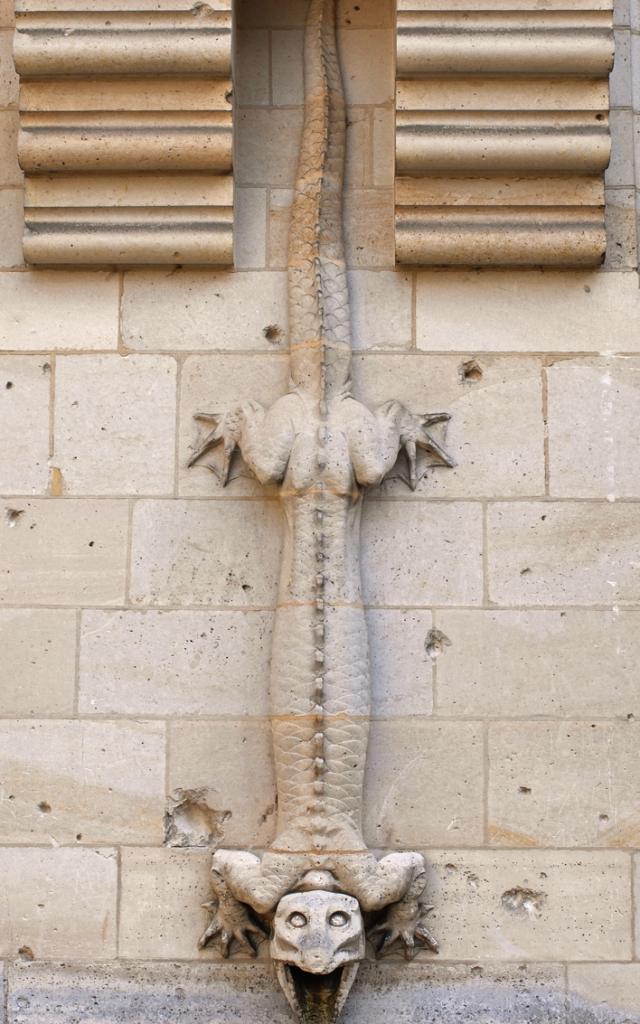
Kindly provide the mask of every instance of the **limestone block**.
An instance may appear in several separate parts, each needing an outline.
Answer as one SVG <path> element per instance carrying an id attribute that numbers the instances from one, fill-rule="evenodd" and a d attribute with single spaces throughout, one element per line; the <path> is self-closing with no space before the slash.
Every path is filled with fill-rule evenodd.
<path id="1" fill-rule="evenodd" d="M 264 30 L 254 30 L 241 28 L 236 34 L 236 72 L 234 86 L 234 98 L 239 107 L 246 106 L 269 105 L 270 99 L 269 34 Z"/>
<path id="2" fill-rule="evenodd" d="M 599 359 L 579 359 L 557 362 L 548 368 L 548 413 L 550 488 L 553 497 L 640 497 L 640 454 L 632 441 L 640 414 L 640 360 L 631 356 Z"/>
<path id="3" fill-rule="evenodd" d="M 640 819 L 637 802 L 640 773 L 637 756 L 639 727 L 636 723 L 568 722 L 493 723 L 489 731 L 489 835 L 493 844 L 513 846 L 591 846 L 638 847 L 640 834 Z"/>
<path id="4" fill-rule="evenodd" d="M 18 117 L 17 111 L 11 110 L 9 111 L 0 111 L 0 152 L 3 156 L 0 166 L 0 186 L 19 186 L 22 181 L 22 173 L 18 164 L 17 155 Z"/>
<path id="5" fill-rule="evenodd" d="M 451 850 L 427 854 L 431 865 L 427 893 L 435 908 L 429 919 L 429 928 L 440 938 L 442 959 L 533 961 L 566 960 L 571 962 L 585 961 L 625 960 L 631 957 L 631 915 L 629 857 L 620 851 L 557 851 L 519 849 L 515 851 Z"/>
<path id="6" fill-rule="evenodd" d="M 83 612 L 81 624 L 79 710 L 84 714 L 167 715 L 263 715 L 268 713 L 268 674 L 272 617 L 271 612 L 125 612 L 87 611 Z"/>
<path id="7" fill-rule="evenodd" d="M 298 28 L 304 27 L 307 10 L 306 0 L 287 0 L 286 6 L 279 0 L 263 0 L 257 5 L 251 0 L 236 0 L 236 14 L 239 26 L 246 27 Z M 366 5 L 357 3 L 352 0 L 339 0 L 337 11 L 339 29 L 392 27 L 395 14 L 394 0 L 370 0 Z"/>
<path id="8" fill-rule="evenodd" d="M 343 68 L 343 77 L 347 104 L 392 104 L 394 97 L 394 74 L 392 57 L 394 50 L 394 40 L 392 30 L 388 28 L 343 32 L 340 37 L 340 55 Z M 373 66 L 376 70 L 375 76 L 370 73 Z"/>
<path id="9" fill-rule="evenodd" d="M 606 267 L 613 269 L 635 269 L 638 264 L 636 227 L 635 194 L 631 189 L 608 189 L 606 195 L 605 217 L 607 233 L 607 255 L 605 263 Z"/>
<path id="10" fill-rule="evenodd" d="M 190 356 L 184 362 L 181 377 L 179 444 L 179 491 L 181 495 L 211 497 L 225 494 L 220 483 L 208 468 L 210 464 L 220 465 L 220 451 L 215 451 L 192 468 L 188 468 L 189 457 L 197 447 L 197 438 L 207 430 L 206 424 L 197 424 L 193 417 L 196 412 L 216 412 L 231 409 L 238 404 L 251 399 L 268 407 L 287 391 L 289 375 L 288 355 L 283 353 L 256 355 L 235 355 L 227 354 Z M 260 496 L 266 492 L 253 477 L 238 453 L 233 469 L 234 480 L 229 485 L 228 494 L 235 497 L 242 495 Z M 274 341 L 276 348 L 281 342 L 279 325 L 267 325 L 267 330 L 276 334 Z M 276 495 L 274 488 L 267 492 Z"/>
<path id="11" fill-rule="evenodd" d="M 234 257 L 234 264 L 237 269 L 263 269 L 266 263 L 267 190 L 262 188 L 237 188 L 235 192 Z"/>
<path id="12" fill-rule="evenodd" d="M 636 1024 L 640 1017 L 640 964 L 571 964 L 568 969 L 568 985 L 570 1002 L 576 998 L 594 1008 L 594 1024 L 607 1024 L 612 1018 L 612 1013 L 619 1012 L 629 1024 Z"/>
<path id="13" fill-rule="evenodd" d="M 373 130 L 372 149 L 373 171 L 373 185 L 384 188 L 393 187 L 395 173 L 394 144 L 395 113 L 393 108 L 381 107 L 373 111 Z"/>
<path id="14" fill-rule="evenodd" d="M 132 349 L 158 351 L 186 349 L 195 350 L 227 349 L 232 350 L 273 350 L 273 343 L 265 337 L 264 328 L 275 324 L 285 328 L 287 320 L 286 275 L 282 273 L 249 272 L 220 274 L 203 271 L 177 271 L 173 273 L 152 270 L 125 273 L 123 302 L 123 337 L 126 344 Z"/>
<path id="15" fill-rule="evenodd" d="M 358 349 L 381 348 L 386 349 L 409 348 L 411 344 L 412 324 L 412 279 L 410 274 L 402 271 L 386 271 L 352 270 L 349 274 L 349 284 L 352 314 L 353 348 Z"/>
<path id="16" fill-rule="evenodd" d="M 460 503 L 422 503 L 406 501 L 371 501 L 366 502 L 363 520 L 362 563 L 365 600 L 374 605 L 476 604 L 482 600 L 482 513 L 479 505 Z"/>
<path id="17" fill-rule="evenodd" d="M 83 842 L 92 845 L 117 842 L 152 843 L 161 841 L 164 809 L 165 738 L 163 723 L 56 721 L 36 721 L 0 723 L 0 767 L 5 791 L 11 796 L 0 805 L 0 828 L 5 842 L 20 844 Z"/>
<path id="18" fill-rule="evenodd" d="M 372 704 L 372 716 L 381 718 L 397 716 L 431 715 L 433 704 L 433 663 L 428 651 L 432 617 L 430 612 L 414 610 L 370 610 L 366 614 L 369 639 L 369 654 L 371 670 Z"/>
<path id="19" fill-rule="evenodd" d="M 417 348 L 433 351 L 468 351 L 472 344 L 474 351 L 531 351 L 533 338 L 536 351 L 565 352 L 638 351 L 640 343 L 636 327 L 640 313 L 640 295 L 632 274 L 597 274 L 580 271 L 512 271 L 508 274 L 489 270 L 471 271 L 419 272 L 417 279 Z"/>
<path id="20" fill-rule="evenodd" d="M 359 395 L 370 406 L 380 405 L 393 395 L 415 411 L 448 411 L 452 417 L 446 431 L 446 449 L 458 463 L 454 469 L 429 471 L 415 493 L 421 497 L 445 497 L 518 496 L 544 493 L 544 447 L 542 405 L 542 368 L 538 359 L 487 357 L 481 359 L 413 354 L 360 357 L 355 363 L 354 374 Z M 385 482 L 380 491 L 386 494 L 407 495 L 407 486 L 396 480 Z"/>
<path id="21" fill-rule="evenodd" d="M 139 501 L 134 509 L 131 594 L 134 604 L 253 606 L 272 605 L 275 599 L 280 554 L 281 514 L 276 502 L 209 500 L 160 501 Z"/>
<path id="22" fill-rule="evenodd" d="M 0 356 L 0 430 L 6 453 L 0 464 L 0 491 L 6 494 L 45 494 L 48 487 L 50 364 L 41 357 L 17 356 Z"/>
<path id="23" fill-rule="evenodd" d="M 0 107 L 7 107 L 17 103 L 19 81 L 12 61 L 12 33 L 8 31 L 0 31 Z"/>
<path id="24" fill-rule="evenodd" d="M 273 108 L 241 108 L 236 115 L 236 179 L 241 186 L 258 185 L 276 187 L 294 187 L 302 123 L 302 109 Z"/>
<path id="25" fill-rule="evenodd" d="M 610 77 L 610 103 L 612 107 L 628 107 L 632 106 L 631 85 L 631 34 L 629 30 L 619 28 L 614 32 L 615 44 L 615 62 Z"/>
<path id="26" fill-rule="evenodd" d="M 9 1005 L 15 1024 L 39 1024 L 44 1018 L 51 1024 L 69 1024 L 71 1012 L 88 1024 L 146 1024 L 150 1021 L 175 1024 L 210 1024 L 221 1019 L 229 1024 L 249 1020 L 262 1024 L 290 1024 L 291 1017 L 269 966 L 239 962 L 217 963 L 126 962 L 98 964 L 47 964 L 18 962 L 9 967 Z M 398 1024 L 415 1024 L 416 1020 L 446 1024 L 512 1024 L 563 1024 L 565 1017 L 562 967 L 551 965 L 498 965 L 416 963 L 412 964 L 388 962 L 362 965 L 342 1017 L 346 1024 L 370 1024 L 388 1015 Z"/>
<path id="27" fill-rule="evenodd" d="M 0 26 L 5 27 L 12 27 L 14 22 L 14 0 L 0 0 Z"/>
<path id="28" fill-rule="evenodd" d="M 591 716 L 596 718 L 640 716 L 640 697 L 637 684 L 637 666 L 640 661 L 640 618 L 635 611 L 568 609 L 569 610 L 475 611 L 444 610 L 438 613 L 437 624 L 451 642 L 437 662 L 438 682 L 438 714 L 484 717 Z"/>
<path id="29" fill-rule="evenodd" d="M 45 609 L 1 609 L 0 614 L 0 646 L 3 662 L 0 692 L 0 717 L 40 715 L 69 715 L 73 713 L 75 689 L 76 631 L 76 613 L 71 610 Z"/>
<path id="30" fill-rule="evenodd" d="M 56 389 L 53 462 L 60 470 L 64 492 L 71 494 L 173 494 L 174 472 L 176 407 L 176 364 L 174 359 L 166 356 L 122 356 L 109 354 L 90 356 L 60 356 L 56 363 Z"/>
<path id="31" fill-rule="evenodd" d="M 15 957 L 20 949 L 30 949 L 36 959 L 72 958 L 87 959 L 112 959 L 116 953 L 117 854 L 114 849 L 32 848 L 6 848 L 0 848 L 0 871 L 3 881 L 0 897 L 1 914 L 0 941 L 0 954 Z"/>
<path id="32" fill-rule="evenodd" d="M 304 103 L 303 30 L 274 31 L 271 36 L 271 70 L 274 106 L 283 106 L 300 105 Z"/>
<path id="33" fill-rule="evenodd" d="M 614 505 L 606 503 L 522 503 L 516 504 L 494 504 L 488 510 L 488 566 L 490 599 L 497 604 L 577 604 L 581 605 L 635 603 L 640 598 L 640 571 L 636 557 L 638 510 L 634 504 Z"/>
<path id="34" fill-rule="evenodd" d="M 0 193 L 0 237 L 2 241 L 0 245 L 0 267 L 4 268 L 21 266 L 22 262 L 22 237 L 23 199 L 21 189 L 2 189 Z"/>
<path id="35" fill-rule="evenodd" d="M 612 142 L 611 160 L 605 174 L 605 184 L 609 187 L 629 187 L 633 185 L 634 179 L 633 128 L 633 116 L 631 110 L 610 110 L 609 118 Z"/>
<path id="36" fill-rule="evenodd" d="M 382 189 L 352 189 L 345 192 L 344 201 L 344 214 L 346 257 L 348 267 L 388 268 L 393 269 L 395 262 L 394 222 L 393 217 L 393 191 Z"/>
<path id="37" fill-rule="evenodd" d="M 210 898 L 210 853 L 206 851 L 182 851 L 139 847 L 123 849 L 121 855 L 121 874 L 119 956 L 125 959 L 138 959 L 148 957 L 156 959 L 184 959 L 211 958 L 211 950 L 200 953 L 197 948 L 197 941 L 207 923 L 207 915 L 201 904 Z"/>
<path id="38" fill-rule="evenodd" d="M 0 578 L 0 603 L 29 603 L 39 605 L 55 604 L 70 605 L 85 603 L 101 605 L 120 604 L 124 596 L 128 522 L 128 510 L 126 501 L 104 501 L 35 499 L 9 502 L 4 525 L 3 558 L 5 570 Z"/>
<path id="39" fill-rule="evenodd" d="M 105 272 L 72 272 L 41 271 L 25 273 L 0 274 L 0 347 L 13 350 L 46 351 L 52 349 L 115 349 L 117 345 L 118 319 L 118 278 L 116 274 Z"/>
<path id="40" fill-rule="evenodd" d="M 241 721 L 189 721 L 174 723 L 170 729 L 169 752 L 169 791 L 204 789 L 208 806 L 215 811 L 219 822 L 219 846 L 242 849 L 266 846 L 274 838 L 276 810 L 270 727 L 267 721 L 245 719 Z"/>
<path id="41" fill-rule="evenodd" d="M 481 845 L 483 840 L 483 747 L 481 726 L 476 723 L 440 723 L 410 719 L 373 723 L 369 746 L 364 807 L 365 838 L 370 847 L 410 849 L 430 843 L 441 845 Z"/>

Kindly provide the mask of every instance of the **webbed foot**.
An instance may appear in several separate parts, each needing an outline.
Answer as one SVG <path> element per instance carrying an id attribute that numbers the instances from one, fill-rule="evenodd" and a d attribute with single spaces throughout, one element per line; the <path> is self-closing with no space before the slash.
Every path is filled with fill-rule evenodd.
<path id="1" fill-rule="evenodd" d="M 431 455 L 444 465 L 453 468 L 456 463 L 436 439 L 429 433 L 428 428 L 435 425 L 448 422 L 451 418 L 448 413 L 414 414 L 399 402 L 394 400 L 386 404 L 383 408 L 384 414 L 390 417 L 394 423 L 399 435 L 399 451 L 404 451 L 408 463 L 409 473 L 408 478 L 402 478 L 412 490 L 416 489 L 419 479 L 417 468 L 417 452 L 421 450 Z"/>
<path id="2" fill-rule="evenodd" d="M 228 959 L 234 940 L 255 958 L 259 943 L 265 936 L 264 931 L 252 917 L 247 906 L 237 900 L 230 891 L 224 879 L 214 872 L 214 899 L 202 905 L 212 913 L 211 921 L 198 942 L 198 948 L 203 949 L 216 938 L 218 939 L 222 956 Z"/>
<path id="3" fill-rule="evenodd" d="M 240 446 L 244 426 L 248 420 L 263 417 L 264 411 L 258 403 L 250 400 L 241 403 L 224 414 L 210 413 L 199 413 L 194 415 L 195 420 L 214 425 L 212 430 L 202 439 L 188 463 L 189 469 L 212 449 L 222 445 L 223 455 L 221 470 L 212 464 L 208 467 L 219 477 L 223 487 L 228 483 L 233 455 Z"/>
<path id="4" fill-rule="evenodd" d="M 434 907 L 411 900 L 403 900 L 388 908 L 382 921 L 370 931 L 369 937 L 376 948 L 376 954 L 379 958 L 398 941 L 402 944 L 406 959 L 411 960 L 417 952 L 416 941 L 423 947 L 435 953 L 440 950 L 437 940 L 426 925 L 426 917 Z"/>

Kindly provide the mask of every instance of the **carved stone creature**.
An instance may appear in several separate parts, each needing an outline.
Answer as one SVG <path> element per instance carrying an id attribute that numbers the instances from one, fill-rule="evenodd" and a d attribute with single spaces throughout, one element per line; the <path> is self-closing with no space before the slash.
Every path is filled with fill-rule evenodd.
<path id="1" fill-rule="evenodd" d="M 420 853 L 394 853 L 377 860 L 363 841 L 361 823 L 364 773 L 370 714 L 368 646 L 359 569 L 360 523 L 364 489 L 380 483 L 404 451 L 410 487 L 417 486 L 419 451 L 450 467 L 452 461 L 426 428 L 449 419 L 446 414 L 414 415 L 395 400 L 372 412 L 354 398 L 351 387 L 350 315 L 342 229 L 342 200 L 346 121 L 335 29 L 335 0 L 310 0 L 305 39 L 305 117 L 289 242 L 290 388 L 268 411 L 250 400 L 221 415 L 200 415 L 214 425 L 191 459 L 191 465 L 219 444 L 223 449 L 222 480 L 226 484 L 236 448 L 259 481 L 278 484 L 285 518 L 285 542 L 274 630 L 271 678 L 272 725 L 278 795 L 278 837 L 261 858 L 247 852 L 218 850 L 213 857 L 212 919 L 199 944 L 218 939 L 225 957 L 235 942 L 252 952 L 265 923 L 272 927 L 271 953 L 283 991 L 301 1021 L 328 1024 L 337 1020 L 365 951 L 365 915 L 371 937 L 381 951 L 399 941 L 410 958 L 417 942 L 436 952 L 437 944 L 424 922 L 430 908 L 424 904 L 425 866 Z"/>

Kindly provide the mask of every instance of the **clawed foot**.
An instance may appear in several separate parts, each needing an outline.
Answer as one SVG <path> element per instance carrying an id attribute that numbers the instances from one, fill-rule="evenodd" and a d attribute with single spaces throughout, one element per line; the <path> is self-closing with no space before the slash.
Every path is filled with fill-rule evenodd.
<path id="1" fill-rule="evenodd" d="M 198 413 L 193 417 L 197 420 L 214 426 L 204 438 L 187 464 L 189 469 L 206 454 L 217 446 L 222 445 L 223 451 L 222 469 L 212 465 L 208 466 L 219 478 L 224 487 L 228 483 L 232 459 L 235 451 L 239 447 L 242 434 L 242 430 L 245 419 L 262 411 L 258 403 L 251 401 L 245 401 L 224 414 L 206 413 Z"/>
<path id="2" fill-rule="evenodd" d="M 433 934 L 427 927 L 425 921 L 433 907 L 412 901 L 400 901 L 388 909 L 383 920 L 370 931 L 369 937 L 376 948 L 376 954 L 379 958 L 399 940 L 404 948 L 405 957 L 410 960 L 417 954 L 416 941 L 423 947 L 435 953 L 439 952 L 439 945 Z"/>
<path id="3" fill-rule="evenodd" d="M 251 918 L 247 907 L 234 898 L 222 878 L 214 883 L 215 898 L 202 906 L 213 914 L 210 923 L 198 942 L 198 948 L 203 949 L 213 940 L 218 937 L 222 956 L 228 959 L 234 940 L 255 958 L 259 943 L 266 936 L 261 927 Z"/>
<path id="4" fill-rule="evenodd" d="M 399 450 L 405 452 L 409 468 L 409 479 L 403 478 L 411 490 L 415 490 L 419 479 L 417 469 L 417 453 L 420 449 L 434 456 L 443 464 L 451 468 L 455 467 L 455 462 L 438 442 L 428 433 L 428 428 L 437 424 L 444 423 L 450 421 L 450 415 L 446 413 L 422 414 L 413 414 L 397 401 L 391 401 L 385 408 L 385 412 L 392 417 L 396 424 L 399 434 Z"/>

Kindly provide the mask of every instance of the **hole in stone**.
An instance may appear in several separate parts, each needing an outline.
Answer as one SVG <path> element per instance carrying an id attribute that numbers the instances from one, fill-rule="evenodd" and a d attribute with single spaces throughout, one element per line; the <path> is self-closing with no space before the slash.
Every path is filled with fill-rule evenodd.
<path id="1" fill-rule="evenodd" d="M 531 574 L 532 570 L 529 567 L 525 567 L 520 571 L 520 575 L 523 576 Z"/>
<path id="2" fill-rule="evenodd" d="M 5 511 L 5 519 L 9 527 L 12 528 L 16 526 L 20 517 L 24 514 L 25 509 L 17 509 L 8 507 Z"/>
<path id="3" fill-rule="evenodd" d="M 280 341 L 283 335 L 282 329 L 276 324 L 269 324 L 263 330 L 263 334 L 266 339 L 272 343 L 276 343 Z"/>
<path id="4" fill-rule="evenodd" d="M 41 812 L 46 814 L 51 812 L 51 805 L 46 801 L 42 801 L 38 803 L 38 808 Z"/>
<path id="5" fill-rule="evenodd" d="M 5 385 L 5 387 L 7 390 L 11 390 L 14 386 L 13 382 L 11 381 L 7 381 Z"/>
<path id="6" fill-rule="evenodd" d="M 441 631 L 437 629 L 431 629 L 428 633 L 425 642 L 425 649 L 431 660 L 435 661 L 439 656 L 445 652 L 446 648 L 452 645 L 452 641 Z"/>
<path id="7" fill-rule="evenodd" d="M 472 359 L 463 363 L 460 368 L 461 377 L 464 382 L 474 383 L 480 381 L 484 373 L 476 360 Z"/>
<path id="8" fill-rule="evenodd" d="M 532 918 L 540 917 L 546 898 L 546 894 L 542 892 L 538 892 L 528 888 L 518 886 L 504 892 L 501 898 L 501 903 L 505 910 L 520 916 L 526 916 Z"/>
<path id="9" fill-rule="evenodd" d="M 212 808 L 207 801 L 207 794 L 205 789 L 195 789 L 189 790 L 177 789 L 170 796 L 164 822 L 165 837 L 164 841 L 167 846 L 183 848 L 190 847 L 206 847 L 219 845 L 224 835 L 224 824 L 231 816 L 231 811 Z"/>
<path id="10" fill-rule="evenodd" d="M 25 945 L 19 948 L 18 953 L 19 957 L 23 960 L 29 961 L 33 961 L 35 957 L 32 948 L 26 945 Z"/>
<path id="11" fill-rule="evenodd" d="M 525 785 L 521 785 L 520 787 L 519 785 L 519 793 L 526 795 L 528 795 L 532 792 L 531 788 Z"/>

